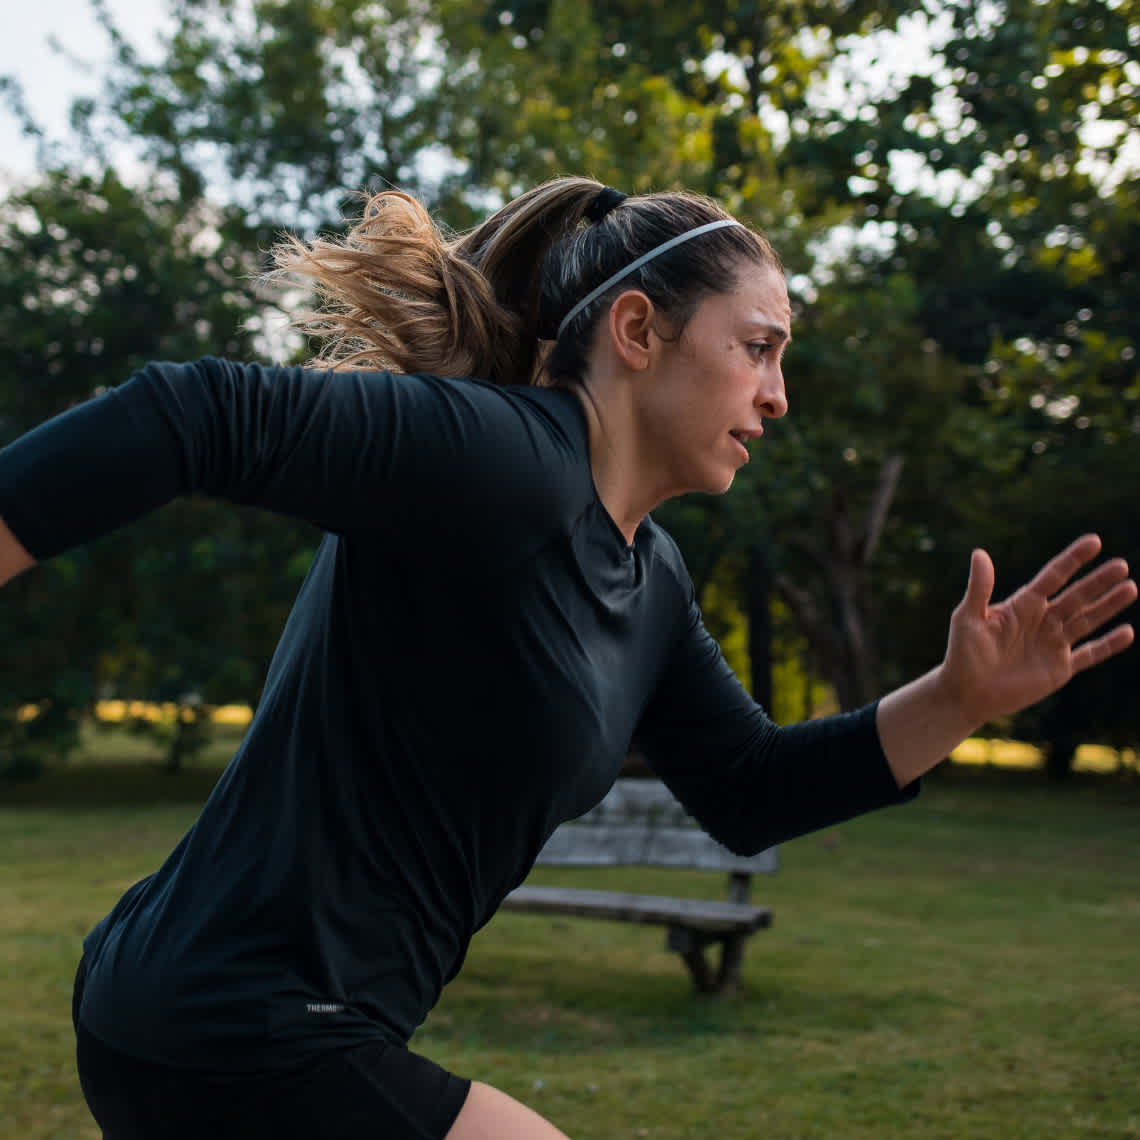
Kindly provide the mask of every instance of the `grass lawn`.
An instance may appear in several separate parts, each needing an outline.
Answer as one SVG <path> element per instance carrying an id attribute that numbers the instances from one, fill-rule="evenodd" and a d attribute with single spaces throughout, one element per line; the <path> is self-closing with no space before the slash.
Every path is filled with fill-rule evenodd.
<path id="1" fill-rule="evenodd" d="M 512 914 L 498 917 L 477 937 L 463 972 L 416 1038 L 416 1047 L 463 1074 L 489 1080 L 538 1108 L 578 1140 L 727 1138 L 879 1140 L 903 1136 L 937 1140 L 1103 1140 L 1140 1135 L 1140 782 L 1078 777 L 1068 788 L 1047 787 L 1038 774 L 954 768 L 929 780 L 921 800 L 784 846 L 782 871 L 760 880 L 754 895 L 774 908 L 775 925 L 753 939 L 744 961 L 745 993 L 731 1000 L 697 999 L 658 928 Z M 72 1067 L 69 988 L 82 936 L 131 881 L 154 868 L 193 819 L 209 769 L 181 774 L 75 766 L 27 788 L 0 786 L 0 1132 L 4 1140 L 92 1140 L 98 1135 L 82 1104 Z M 646 870 L 545 870 L 534 881 L 720 897 L 720 875 Z"/>

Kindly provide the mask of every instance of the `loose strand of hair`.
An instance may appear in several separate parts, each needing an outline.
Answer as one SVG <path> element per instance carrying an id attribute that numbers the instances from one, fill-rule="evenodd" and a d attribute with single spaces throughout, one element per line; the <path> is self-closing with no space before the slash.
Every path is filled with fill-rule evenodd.
<path id="1" fill-rule="evenodd" d="M 275 248 L 275 278 L 306 278 L 318 304 L 294 318 L 294 327 L 322 343 L 311 364 L 338 369 L 379 367 L 452 376 L 471 375 L 500 382 L 532 382 L 539 378 L 546 352 L 537 335 L 537 311 L 541 266 L 548 247 L 575 227 L 601 185 L 591 179 L 559 179 L 521 195 L 468 234 L 446 240 L 421 204 L 401 191 L 383 191 L 367 199 L 362 216 L 342 238 L 304 241 L 289 235 Z"/>

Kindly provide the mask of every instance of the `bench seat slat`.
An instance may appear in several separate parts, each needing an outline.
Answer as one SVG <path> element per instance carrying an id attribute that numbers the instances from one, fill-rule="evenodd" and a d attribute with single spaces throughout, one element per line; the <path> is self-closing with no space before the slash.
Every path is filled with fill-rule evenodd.
<path id="1" fill-rule="evenodd" d="M 749 932 L 770 926 L 772 913 L 769 908 L 737 903 L 676 898 L 585 889 L 523 885 L 510 892 L 503 904 L 504 909 L 543 914 L 559 914 L 663 925 L 678 925 L 711 933 L 732 932 Z"/>
<path id="2" fill-rule="evenodd" d="M 543 847 L 536 861 L 541 864 L 590 866 L 599 865 L 647 865 L 751 873 L 769 873 L 778 870 L 778 849 L 772 848 L 754 856 L 736 856 L 696 828 L 670 827 L 648 828 L 617 824 L 571 823 L 558 828 Z"/>

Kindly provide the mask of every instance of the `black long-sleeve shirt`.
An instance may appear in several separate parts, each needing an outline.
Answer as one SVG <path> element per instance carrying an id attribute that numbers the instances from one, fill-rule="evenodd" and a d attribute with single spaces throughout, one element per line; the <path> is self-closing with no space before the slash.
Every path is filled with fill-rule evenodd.
<path id="1" fill-rule="evenodd" d="M 202 493 L 304 517 L 327 531 L 283 633 L 252 726 L 195 824 L 158 871 L 132 888 L 87 938 L 88 979 L 81 1017 L 89 1030 L 124 1052 L 175 1065 L 254 1070 L 288 1066 L 335 1045 L 376 1037 L 406 1042 L 459 968 L 471 937 L 526 874 L 553 828 L 592 807 L 609 790 L 635 732 L 654 769 L 709 832 L 734 850 L 748 853 L 914 794 L 896 787 L 876 734 L 873 709 L 782 729 L 742 689 L 702 624 L 691 583 L 675 544 L 648 518 L 627 544 L 598 499 L 591 477 L 585 417 L 573 392 L 417 376 L 325 373 L 206 360 L 193 365 L 153 364 L 125 384 L 46 424 L 0 452 L 0 516 L 39 560 L 106 532 L 181 494 Z"/>

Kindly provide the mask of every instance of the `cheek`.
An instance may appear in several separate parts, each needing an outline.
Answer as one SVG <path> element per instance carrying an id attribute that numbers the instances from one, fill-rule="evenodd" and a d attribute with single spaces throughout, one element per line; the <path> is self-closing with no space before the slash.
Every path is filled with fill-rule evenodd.
<path id="1" fill-rule="evenodd" d="M 653 413 L 660 430 L 693 432 L 707 413 L 708 397 L 700 380 L 689 375 L 675 375 L 662 378 L 654 391 Z"/>

